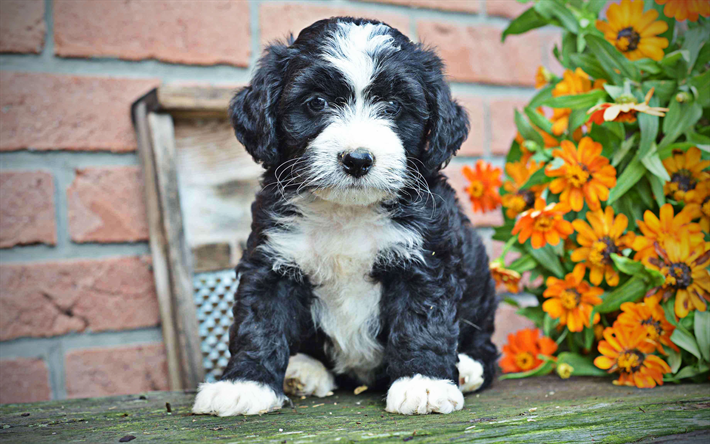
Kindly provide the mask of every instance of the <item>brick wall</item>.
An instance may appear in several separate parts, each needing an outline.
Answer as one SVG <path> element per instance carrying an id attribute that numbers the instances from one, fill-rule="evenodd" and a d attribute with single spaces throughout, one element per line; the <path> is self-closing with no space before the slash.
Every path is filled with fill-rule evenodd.
<path id="1" fill-rule="evenodd" d="M 344 14 L 383 19 L 412 38 L 438 47 L 447 64 L 454 94 L 470 111 L 472 134 L 447 170 L 455 187 L 464 188 L 461 165 L 482 157 L 499 165 L 515 132 L 512 122 L 513 111 L 533 95 L 533 75 L 538 65 L 550 62 L 549 50 L 557 37 L 551 30 L 538 31 L 500 43 L 501 29 L 526 7 L 513 0 L 347 0 L 270 2 L 229 0 L 183 2 L 169 1 L 2 0 L 0 15 L 0 333 L 0 403 L 119 394 L 167 388 L 166 364 L 151 266 L 141 176 L 129 114 L 129 103 L 156 85 L 182 82 L 231 85 L 247 82 L 263 44 L 325 17 Z M 490 227 L 502 220 L 499 212 L 471 216 L 484 234 L 489 251 L 501 248 L 490 240 Z M 503 310 L 499 324 L 504 335 L 510 310 Z"/>

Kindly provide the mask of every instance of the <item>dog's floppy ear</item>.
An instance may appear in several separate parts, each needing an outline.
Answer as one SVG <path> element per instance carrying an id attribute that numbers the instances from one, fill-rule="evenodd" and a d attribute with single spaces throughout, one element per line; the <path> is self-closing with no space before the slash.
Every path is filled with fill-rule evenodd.
<path id="1" fill-rule="evenodd" d="M 280 43 L 276 43 L 266 48 L 264 55 L 260 60 L 250 85 L 240 90 L 230 102 L 229 113 L 237 138 L 245 147 L 257 163 L 262 163 L 266 169 L 278 165 L 279 159 L 276 114 L 277 105 L 283 89 L 283 84 L 288 58 L 288 47 Z"/>
<path id="2" fill-rule="evenodd" d="M 466 112 L 452 97 L 449 87 L 445 81 L 443 73 L 443 65 L 440 59 L 432 51 L 428 50 L 426 56 L 425 86 L 429 111 L 428 134 L 428 143 L 422 152 L 421 159 L 429 174 L 439 171 L 454 155 L 466 138 L 469 131 L 469 120 Z"/>

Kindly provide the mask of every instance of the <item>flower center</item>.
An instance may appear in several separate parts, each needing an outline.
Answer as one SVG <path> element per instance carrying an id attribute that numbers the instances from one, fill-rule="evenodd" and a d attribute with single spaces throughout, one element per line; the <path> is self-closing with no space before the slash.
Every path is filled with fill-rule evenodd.
<path id="1" fill-rule="evenodd" d="M 661 326 L 659 321 L 655 321 L 652 317 L 646 319 L 641 322 L 641 325 L 645 326 L 649 339 L 655 340 L 663 334 L 663 330 Z"/>
<path id="2" fill-rule="evenodd" d="M 534 358 L 532 354 L 528 352 L 524 352 L 516 354 L 515 359 L 516 364 L 521 370 L 525 371 L 529 370 L 533 367 L 534 363 Z"/>
<path id="3" fill-rule="evenodd" d="M 616 46 L 620 51 L 625 52 L 636 50 L 641 38 L 639 33 L 635 31 L 632 27 L 628 27 L 619 31 L 617 35 Z"/>
<path id="4" fill-rule="evenodd" d="M 536 218 L 534 223 L 534 227 L 535 231 L 539 231 L 544 232 L 548 231 L 552 228 L 553 224 L 553 219 L 549 217 L 541 216 L 537 218 Z"/>
<path id="5" fill-rule="evenodd" d="M 480 198 L 483 194 L 484 190 L 484 186 L 482 182 L 477 180 L 472 182 L 471 183 L 468 189 L 470 195 L 476 198 Z"/>
<path id="6" fill-rule="evenodd" d="M 560 301 L 564 308 L 571 310 L 577 307 L 581 299 L 580 293 L 575 289 L 565 289 L 560 295 Z"/>
<path id="7" fill-rule="evenodd" d="M 694 189 L 696 185 L 696 181 L 693 177 L 691 172 L 685 169 L 680 169 L 671 176 L 671 182 L 677 184 L 678 189 L 685 192 Z"/>
<path id="8" fill-rule="evenodd" d="M 593 243 L 589 255 L 589 261 L 595 265 L 608 265 L 612 263 L 611 254 L 614 253 L 618 254 L 619 250 L 612 239 L 608 237 L 603 237 Z"/>
<path id="9" fill-rule="evenodd" d="M 590 175 L 588 171 L 585 166 L 581 165 L 574 165 L 569 167 L 566 175 L 572 186 L 578 188 L 582 187 L 588 180 Z"/>
<path id="10" fill-rule="evenodd" d="M 531 191 L 526 189 L 527 190 L 522 190 L 518 191 L 518 193 L 523 199 L 525 203 L 525 207 L 526 209 L 533 208 L 535 201 L 535 193 Z"/>
<path id="11" fill-rule="evenodd" d="M 689 287 L 693 282 L 692 275 L 692 271 L 688 265 L 684 263 L 672 263 L 669 267 L 669 271 L 667 279 L 667 283 L 674 289 L 685 289 Z"/>
<path id="12" fill-rule="evenodd" d="M 627 373 L 634 373 L 639 370 L 644 361 L 644 355 L 636 350 L 626 351 L 620 354 L 617 360 L 617 365 Z"/>

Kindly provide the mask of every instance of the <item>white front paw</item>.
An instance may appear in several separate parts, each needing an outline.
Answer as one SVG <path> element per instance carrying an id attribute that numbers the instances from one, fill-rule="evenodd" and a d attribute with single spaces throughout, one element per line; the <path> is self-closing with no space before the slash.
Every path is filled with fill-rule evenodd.
<path id="1" fill-rule="evenodd" d="M 417 374 L 413 377 L 406 377 L 400 378 L 393 383 L 388 391 L 386 411 L 408 415 L 415 414 L 427 414 L 433 412 L 446 414 L 464 408 L 464 399 L 460 390 L 450 380 L 434 379 Z"/>
<path id="2" fill-rule="evenodd" d="M 477 390 L 484 382 L 484 369 L 480 362 L 475 360 L 464 354 L 458 354 L 459 360 L 457 366 L 459 373 L 459 389 L 464 393 L 468 393 Z"/>
<path id="3" fill-rule="evenodd" d="M 284 391 L 289 394 L 300 396 L 309 396 L 314 395 L 318 397 L 325 397 L 333 394 L 332 391 L 337 388 L 334 377 L 321 362 L 307 355 L 299 353 L 290 358 L 286 372 L 284 383 Z"/>
<path id="4" fill-rule="evenodd" d="M 264 413 L 281 408 L 286 396 L 276 394 L 272 389 L 263 384 L 251 381 L 221 381 L 214 383 L 201 383 L 192 411 L 196 414 L 209 414 L 220 416 L 251 415 Z"/>

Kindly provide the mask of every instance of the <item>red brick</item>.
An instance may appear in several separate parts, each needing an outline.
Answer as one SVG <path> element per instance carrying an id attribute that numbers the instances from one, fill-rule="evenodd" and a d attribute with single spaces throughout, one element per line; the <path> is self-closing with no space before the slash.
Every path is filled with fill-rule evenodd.
<path id="1" fill-rule="evenodd" d="M 472 222 L 474 226 L 497 226 L 503 224 L 503 218 L 500 209 L 489 212 L 483 213 L 478 212 L 474 213 L 468 196 L 464 189 L 468 186 L 468 182 L 462 172 L 462 165 L 459 163 L 451 163 L 444 171 L 445 175 L 449 178 L 449 184 L 456 190 L 458 199 L 465 213 Z"/>
<path id="2" fill-rule="evenodd" d="M 457 155 L 462 156 L 480 156 L 484 154 L 484 143 L 485 139 L 484 128 L 484 104 L 482 99 L 471 96 L 461 95 L 456 97 L 460 104 L 467 110 L 470 123 L 470 131 L 467 139 L 463 144 Z"/>
<path id="3" fill-rule="evenodd" d="M 41 263 L 0 264 L 0 341 L 23 337 L 46 337 L 87 330 L 93 331 L 122 330 L 156 326 L 160 320 L 159 310 L 150 261 L 144 257 L 123 257 L 105 259 L 61 261 Z"/>
<path id="4" fill-rule="evenodd" d="M 44 0 L 2 0 L 2 13 L 0 13 L 0 52 L 21 53 L 40 53 L 44 44 L 46 28 L 44 17 L 45 9 Z"/>
<path id="5" fill-rule="evenodd" d="M 491 341 L 502 351 L 502 346 L 507 344 L 508 342 L 507 336 L 520 330 L 526 328 L 535 328 L 534 323 L 525 317 L 516 314 L 517 308 L 514 307 L 506 303 L 501 303 L 497 310 L 495 320 L 495 331 Z"/>
<path id="6" fill-rule="evenodd" d="M 510 36 L 505 43 L 500 43 L 502 28 L 486 25 L 466 26 L 455 24 L 430 21 L 419 21 L 417 27 L 420 40 L 426 44 L 435 46 L 446 64 L 447 73 L 453 80 L 465 82 L 475 82 L 508 85 L 534 85 L 534 77 L 537 67 L 542 64 L 543 40 L 539 32 L 530 32 L 522 36 Z"/>
<path id="7" fill-rule="evenodd" d="M 511 144 L 516 137 L 517 131 L 514 118 L 516 108 L 521 113 L 530 101 L 523 98 L 501 98 L 490 100 L 489 105 L 492 131 L 491 138 L 491 153 L 499 155 L 506 155 L 509 149 Z"/>
<path id="8" fill-rule="evenodd" d="M 163 343 L 149 343 L 144 344 L 120 347 L 83 349 L 69 351 L 65 356 L 66 386 L 68 398 L 76 398 L 131 394 L 169 389 L 166 353 Z"/>
<path id="9" fill-rule="evenodd" d="M 197 64 L 203 65 L 228 64 L 247 67 L 250 57 L 249 3 L 241 0 L 215 0 L 194 2 L 162 0 L 104 1 L 83 0 L 54 0 L 54 29 L 55 53 L 60 56 L 77 57 L 116 57 L 129 60 L 156 59 L 174 63 Z"/>
<path id="10" fill-rule="evenodd" d="M 486 7 L 488 15 L 508 17 L 509 18 L 515 18 L 534 5 L 532 3 L 523 4 L 516 0 L 486 0 Z"/>
<path id="11" fill-rule="evenodd" d="M 125 166 L 121 167 L 95 167 L 76 170 L 76 178 L 67 190 L 69 222 L 69 228 L 72 240 L 76 242 L 131 242 L 147 240 L 149 235 L 144 197 L 144 191 L 141 167 L 136 166 Z"/>
<path id="12" fill-rule="evenodd" d="M 54 185 L 52 176 L 49 172 L 37 171 L 2 171 L 0 175 L 0 248 L 6 248 L 18 245 L 41 243 L 55 245 L 57 241 L 54 199 Z"/>
<path id="13" fill-rule="evenodd" d="M 409 35 L 409 18 L 401 14 L 346 8 L 324 6 L 312 4 L 272 3 L 265 2 L 260 5 L 260 19 L 261 43 L 266 44 L 278 40 L 282 40 L 292 32 L 295 38 L 301 30 L 319 20 L 336 16 L 354 16 L 372 19 L 380 20 L 397 29 L 405 35 Z"/>
<path id="14" fill-rule="evenodd" d="M 419 8 L 435 9 L 449 11 L 475 13 L 481 9 L 478 0 L 360 0 L 365 1 L 379 3 L 383 3 Z"/>
<path id="15" fill-rule="evenodd" d="M 32 358 L 0 359 L 0 404 L 37 402 L 42 401 L 46 401 L 51 399 L 51 389 L 49 383 L 49 376 L 48 369 L 45 363 L 42 359 Z"/>
<path id="16" fill-rule="evenodd" d="M 2 71 L 0 75 L 0 109 L 3 123 L 0 127 L 0 151 L 24 149 L 45 150 L 103 150 L 117 152 L 133 151 L 136 147 L 134 132 L 130 118 L 130 103 L 160 83 L 155 79 L 127 79 L 100 77 L 86 77 Z"/>

